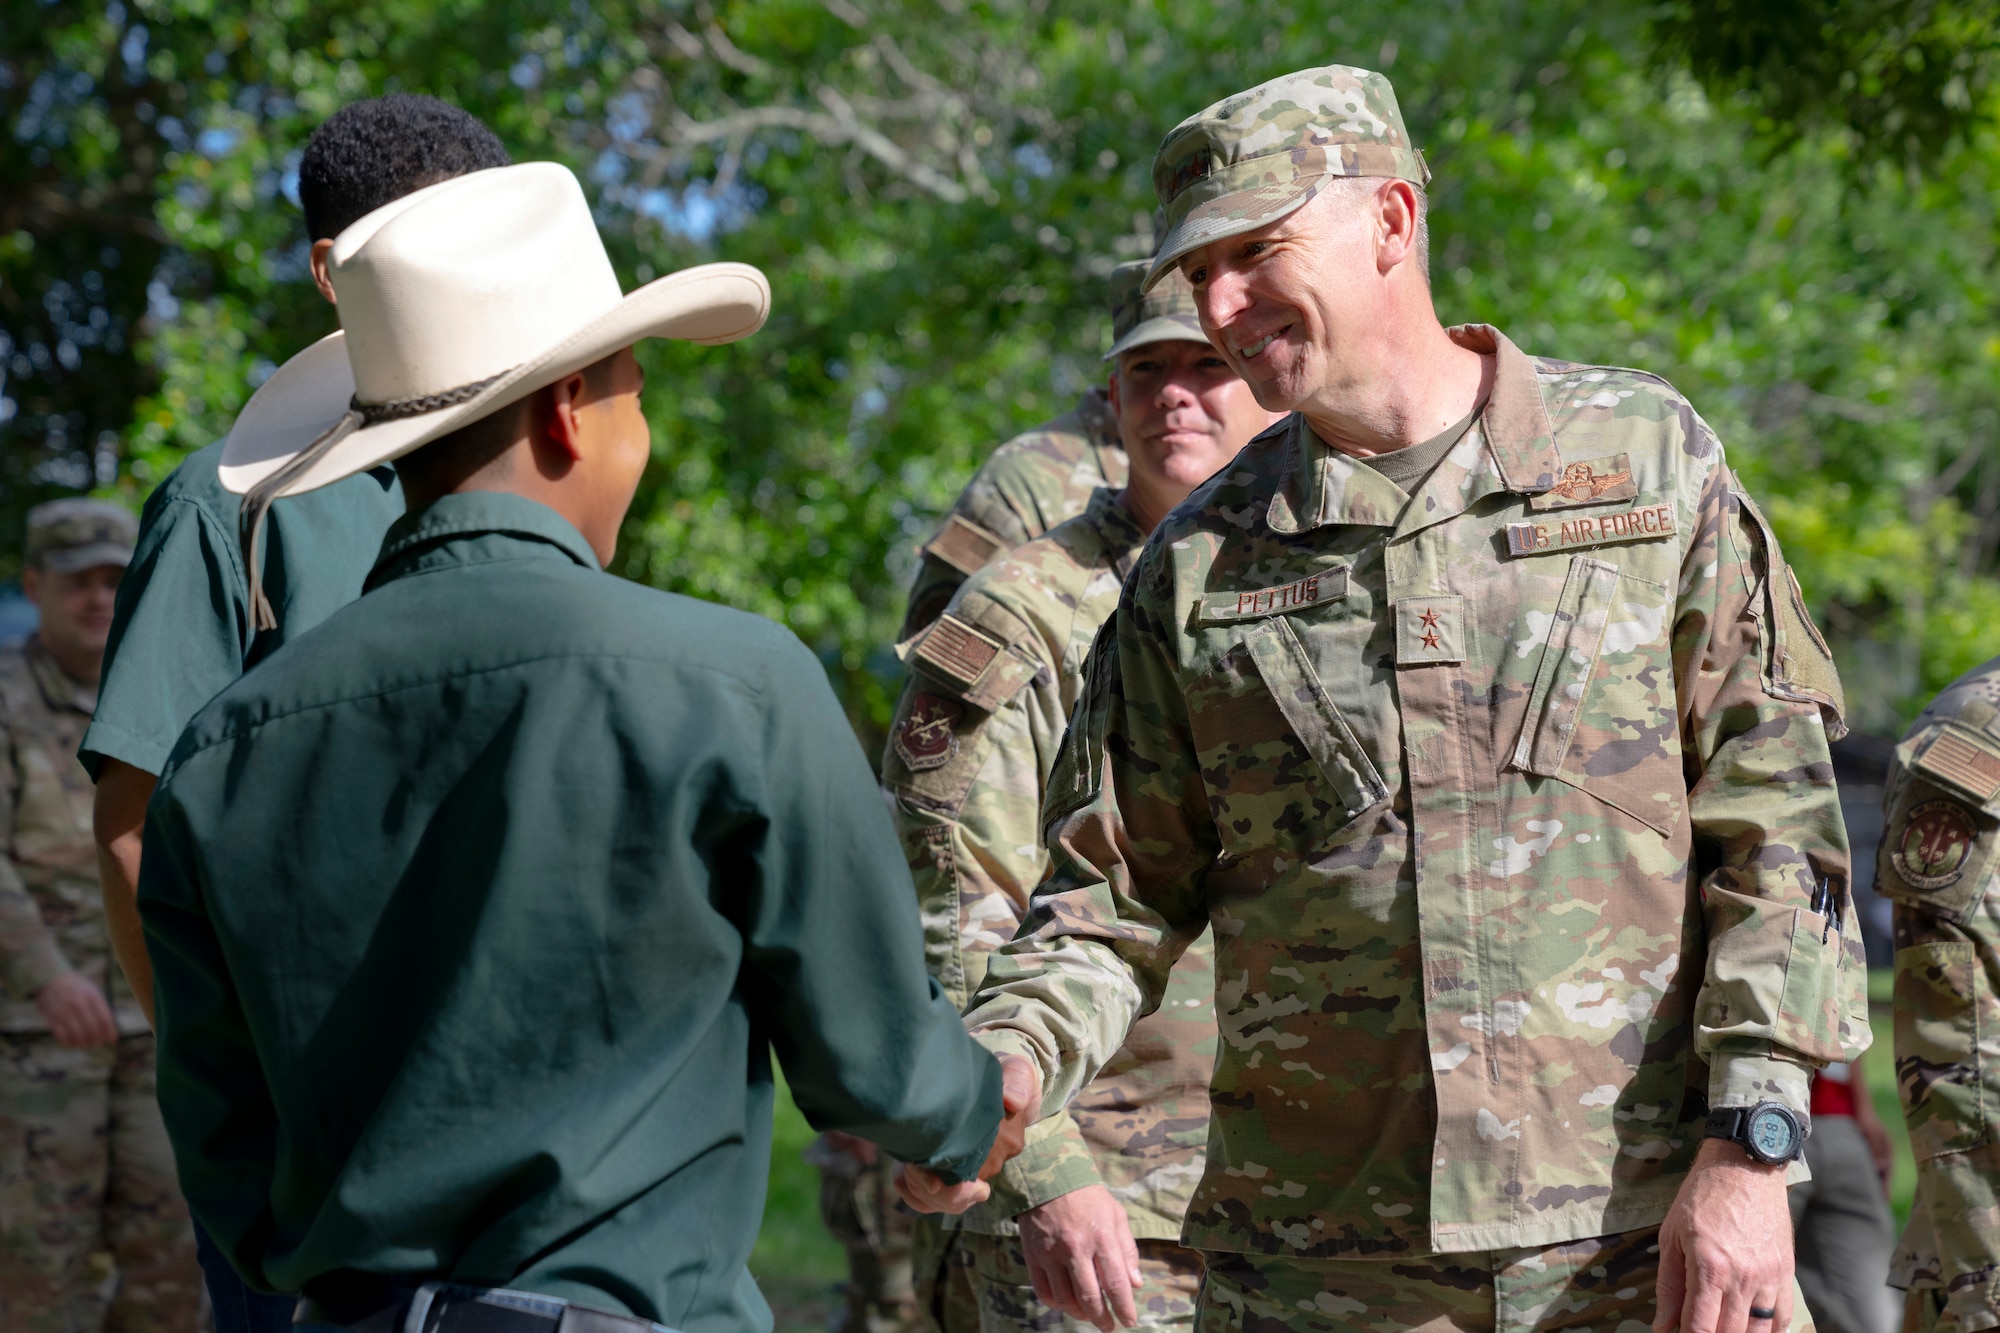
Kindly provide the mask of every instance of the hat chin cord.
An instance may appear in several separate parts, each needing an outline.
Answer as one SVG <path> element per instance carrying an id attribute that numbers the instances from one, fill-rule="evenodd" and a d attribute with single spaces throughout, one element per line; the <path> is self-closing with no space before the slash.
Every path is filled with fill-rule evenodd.
<path id="1" fill-rule="evenodd" d="M 277 628 L 275 614 L 263 587 L 262 564 L 263 533 L 271 506 L 282 493 L 347 438 L 364 427 L 417 416 L 465 403 L 511 372 L 504 372 L 439 393 L 368 405 L 351 396 L 348 410 L 328 429 L 245 493 L 239 512 L 240 537 L 249 583 L 250 610 L 255 633 Z"/>

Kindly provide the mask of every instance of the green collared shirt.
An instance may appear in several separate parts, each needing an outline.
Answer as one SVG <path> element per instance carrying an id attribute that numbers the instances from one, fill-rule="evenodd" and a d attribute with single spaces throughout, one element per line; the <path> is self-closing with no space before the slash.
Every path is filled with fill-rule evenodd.
<path id="1" fill-rule="evenodd" d="M 198 709 L 252 666 L 356 598 L 380 550 L 383 534 L 404 512 L 403 499 L 394 472 L 385 467 L 276 504 L 267 519 L 264 562 L 265 588 L 278 622 L 275 630 L 255 632 L 238 531 L 240 497 L 225 490 L 218 477 L 221 443 L 194 452 L 149 498 L 142 513 L 138 543 L 119 589 L 94 720 L 83 737 L 78 754 L 94 780 L 108 757 L 158 775 L 182 730 Z"/>
<path id="2" fill-rule="evenodd" d="M 745 1268 L 761 1216 L 770 1148 L 774 1050 L 807 1117 L 962 1179 L 986 1156 L 1000 1116 L 998 1066 L 972 1043 L 925 967 L 908 872 L 864 758 L 814 656 L 773 622 L 603 575 L 581 535 L 549 509 L 514 495 L 452 495 L 392 528 L 365 595 L 271 657 L 201 711 L 174 750 L 149 814 L 140 899 L 157 976 L 161 1103 L 192 1209 L 253 1285 L 334 1297 L 354 1273 L 434 1275 L 536 1291 L 655 1319 L 691 1333 L 770 1327 L 770 1315 Z"/>

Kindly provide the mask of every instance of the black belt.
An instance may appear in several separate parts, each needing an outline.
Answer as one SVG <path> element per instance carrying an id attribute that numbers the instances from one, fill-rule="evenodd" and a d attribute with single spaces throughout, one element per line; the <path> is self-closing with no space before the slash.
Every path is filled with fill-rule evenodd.
<path id="1" fill-rule="evenodd" d="M 663 1326 L 642 1318 L 604 1311 L 535 1293 L 444 1282 L 344 1274 L 336 1290 L 309 1293 L 299 1299 L 294 1324 L 345 1327 L 357 1333 L 662 1333 Z"/>

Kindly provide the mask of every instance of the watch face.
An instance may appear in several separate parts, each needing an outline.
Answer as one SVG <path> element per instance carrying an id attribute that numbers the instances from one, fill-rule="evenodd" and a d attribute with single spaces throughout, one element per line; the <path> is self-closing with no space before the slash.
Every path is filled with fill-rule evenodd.
<path id="1" fill-rule="evenodd" d="M 1768 1108 L 1760 1111 L 1751 1118 L 1748 1128 L 1749 1142 L 1759 1154 L 1774 1161 L 1787 1159 L 1792 1155 L 1798 1140 L 1798 1128 L 1790 1118 L 1780 1111 Z"/>

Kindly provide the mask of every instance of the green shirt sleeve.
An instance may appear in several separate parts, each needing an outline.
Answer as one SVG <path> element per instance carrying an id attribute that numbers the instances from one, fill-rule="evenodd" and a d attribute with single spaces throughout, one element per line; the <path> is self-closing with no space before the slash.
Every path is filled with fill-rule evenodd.
<path id="1" fill-rule="evenodd" d="M 120 584 L 95 715 L 78 755 L 95 780 L 105 759 L 116 759 L 157 776 L 185 725 L 201 707 L 243 673 L 245 656 L 244 580 L 235 538 L 191 500 L 170 498 L 145 515 L 134 556 Z"/>
<path id="2" fill-rule="evenodd" d="M 145 902 L 148 953 L 155 971 L 156 1023 L 164 1050 L 170 1033 L 175 1057 L 158 1062 L 158 1094 L 173 1140 L 182 1188 L 190 1209 L 245 1280 L 258 1290 L 276 1290 L 261 1266 L 276 1224 L 270 1202 L 278 1150 L 278 1121 L 252 1035 L 201 890 L 200 849 L 192 839 L 176 788 L 166 783 L 149 807 L 142 860 L 140 893 Z"/>
<path id="3" fill-rule="evenodd" d="M 765 747 L 760 765 L 767 791 L 747 847 L 746 947 L 747 994 L 782 1063 L 794 1097 L 815 1128 L 840 1130 L 870 1139 L 900 1159 L 925 1165 L 952 1181 L 972 1177 L 990 1149 L 1001 1119 L 999 1065 L 968 1038 L 954 1006 L 925 968 L 922 934 L 907 867 L 871 772 L 817 660 L 800 644 L 791 660 L 774 662 Z"/>

